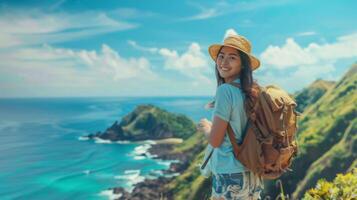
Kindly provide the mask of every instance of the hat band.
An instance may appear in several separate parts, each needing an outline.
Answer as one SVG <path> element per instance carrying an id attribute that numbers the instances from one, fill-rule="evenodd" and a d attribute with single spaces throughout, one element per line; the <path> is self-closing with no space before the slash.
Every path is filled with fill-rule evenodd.
<path id="1" fill-rule="evenodd" d="M 239 44 L 235 43 L 226 43 L 223 45 L 227 45 L 238 48 L 239 49 L 248 52 L 246 53 L 250 53 L 250 48 L 246 48 L 248 47 L 242 45 L 238 43 Z"/>

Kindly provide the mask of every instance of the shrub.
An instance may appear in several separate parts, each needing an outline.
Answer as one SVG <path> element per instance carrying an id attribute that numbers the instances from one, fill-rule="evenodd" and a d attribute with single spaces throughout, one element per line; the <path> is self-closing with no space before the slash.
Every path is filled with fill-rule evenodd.
<path id="1" fill-rule="evenodd" d="M 354 168 L 353 171 L 345 174 L 337 174 L 337 177 L 331 182 L 329 182 L 324 179 L 320 179 L 317 184 L 316 187 L 311 189 L 306 192 L 304 196 L 304 200 L 327 199 L 325 200 L 340 199 L 357 199 L 357 168 Z"/>

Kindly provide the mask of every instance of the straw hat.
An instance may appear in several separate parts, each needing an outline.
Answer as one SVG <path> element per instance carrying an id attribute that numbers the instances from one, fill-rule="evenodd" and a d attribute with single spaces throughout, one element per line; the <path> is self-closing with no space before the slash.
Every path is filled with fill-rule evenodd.
<path id="1" fill-rule="evenodd" d="M 258 58 L 251 54 L 251 45 L 249 41 L 244 37 L 239 35 L 231 35 L 226 38 L 225 39 L 223 44 L 214 44 L 210 46 L 209 46 L 208 50 L 211 57 L 215 62 L 218 54 L 218 52 L 222 46 L 226 46 L 234 48 L 239 50 L 243 52 L 249 56 L 251 63 L 252 70 L 253 70 L 257 69 L 260 65 L 260 62 Z"/>

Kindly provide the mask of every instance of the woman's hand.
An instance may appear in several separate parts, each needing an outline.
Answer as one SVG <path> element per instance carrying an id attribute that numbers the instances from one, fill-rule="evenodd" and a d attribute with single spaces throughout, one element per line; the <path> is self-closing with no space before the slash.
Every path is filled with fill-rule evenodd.
<path id="1" fill-rule="evenodd" d="M 197 130 L 200 132 L 204 133 L 207 136 L 205 137 L 209 137 L 210 131 L 211 133 L 212 122 L 211 122 L 205 118 L 201 119 L 197 126 Z"/>

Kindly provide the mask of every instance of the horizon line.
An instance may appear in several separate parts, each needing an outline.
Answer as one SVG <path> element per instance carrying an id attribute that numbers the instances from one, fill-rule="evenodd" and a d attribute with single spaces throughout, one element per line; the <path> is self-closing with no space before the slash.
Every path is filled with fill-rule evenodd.
<path id="1" fill-rule="evenodd" d="M 67 98 L 169 98 L 188 97 L 213 97 L 213 94 L 212 96 L 208 95 L 187 95 L 171 96 L 167 96 L 161 95 L 163 96 L 31 96 L 22 96 L 4 97 L 0 97 L 0 99 L 44 99 L 48 98 L 50 99 L 61 98 L 65 99 L 65 98 L 69 99 Z"/>

